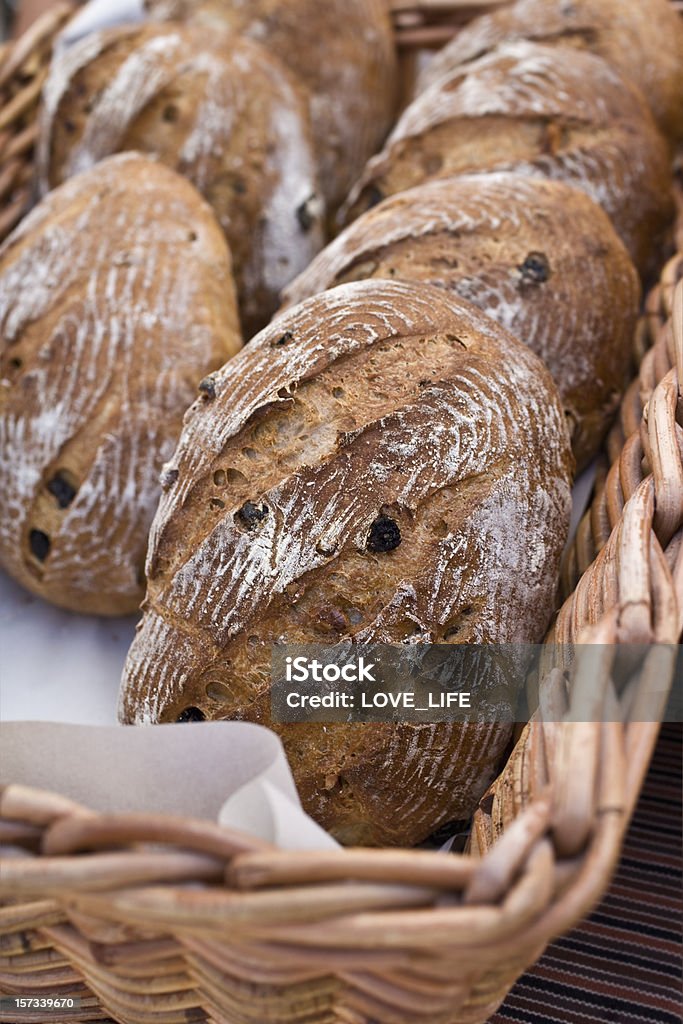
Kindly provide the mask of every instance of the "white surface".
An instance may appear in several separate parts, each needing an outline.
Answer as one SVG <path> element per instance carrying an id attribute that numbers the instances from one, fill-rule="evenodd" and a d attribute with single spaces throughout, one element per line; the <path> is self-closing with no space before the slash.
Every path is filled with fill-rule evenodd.
<path id="1" fill-rule="evenodd" d="M 585 468 L 575 482 L 572 493 L 572 515 L 570 524 L 568 546 L 573 542 L 580 521 L 589 505 L 597 472 L 597 463 L 595 460 Z"/>
<path id="2" fill-rule="evenodd" d="M 0 749 L 0 785 L 12 782 L 55 790 L 94 809 L 160 812 L 208 817 L 288 849 L 332 849 L 338 844 L 302 811 L 279 739 L 271 731 L 246 723 L 204 723 L 199 730 L 192 724 L 124 728 L 115 724 L 119 678 L 135 628 L 135 618 L 109 619 L 75 615 L 53 607 L 26 592 L 0 571 L 0 717 L 3 721 Z M 110 726 L 94 730 L 83 726 Z"/>
<path id="3" fill-rule="evenodd" d="M 91 0 L 68 24 L 56 41 L 55 51 L 58 56 L 70 46 L 82 38 L 95 31 L 121 24 L 127 24 L 145 20 L 146 17 L 143 0 Z"/>
<path id="4" fill-rule="evenodd" d="M 26 592 L 0 571 L 0 720 L 35 720 L 105 725 L 115 724 L 118 688 L 127 650 L 133 638 L 135 619 L 107 619 L 75 615 L 53 607 Z"/>

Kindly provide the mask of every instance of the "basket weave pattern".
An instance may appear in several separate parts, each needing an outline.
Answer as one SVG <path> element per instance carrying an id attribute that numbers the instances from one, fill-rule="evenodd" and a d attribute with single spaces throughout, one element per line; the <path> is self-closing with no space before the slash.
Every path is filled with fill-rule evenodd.
<path id="1" fill-rule="evenodd" d="M 33 193 L 33 154 L 37 133 L 37 111 L 40 94 L 47 72 L 54 37 L 73 12 L 71 3 L 58 3 L 36 23 L 18 42 L 0 47 L 0 241 L 10 232 L 30 206 Z"/>
<path id="2" fill-rule="evenodd" d="M 671 488 L 670 503 L 680 499 L 680 471 L 673 453 L 663 452 L 660 436 L 650 428 L 648 406 L 660 381 L 668 381 L 673 396 L 675 385 L 675 368 L 681 369 L 681 354 L 672 325 L 673 305 L 677 287 L 683 279 L 683 253 L 679 252 L 666 264 L 659 282 L 648 295 L 635 337 L 636 357 L 640 363 L 639 372 L 624 396 L 618 419 L 608 438 L 607 451 L 609 470 L 603 467 L 599 473 L 592 504 L 579 525 L 574 542 L 565 560 L 562 573 L 562 586 L 565 594 L 571 593 L 581 576 L 606 545 L 623 512 L 625 504 L 636 492 L 652 471 L 659 475 L 660 492 L 666 486 Z M 681 446 L 681 432 L 669 425 L 671 444 Z M 658 426 L 663 426 L 666 414 L 661 400 L 657 405 Z M 668 474 L 668 483 L 664 482 L 664 474 Z"/>
<path id="3" fill-rule="evenodd" d="M 612 436 L 614 475 L 607 480 L 600 530 L 578 586 L 562 608 L 550 639 L 568 645 L 584 643 L 568 680 L 550 645 L 539 689 L 539 709 L 475 816 L 470 851 L 466 856 L 390 849 L 291 854 L 206 822 L 168 816 L 98 815 L 58 795 L 9 785 L 0 795 L 0 920 L 0 993 L 81 994 L 82 1010 L 60 1015 L 60 1022 L 268 1024 L 481 1024 L 493 1013 L 518 976 L 539 957 L 546 945 L 588 912 L 606 888 L 656 740 L 658 723 L 640 720 L 652 683 L 672 676 L 672 667 L 656 649 L 638 678 L 617 693 L 612 681 L 610 647 L 617 641 L 678 643 L 683 623 L 683 405 L 680 382 L 683 371 L 683 255 L 669 263 L 649 302 L 636 344 L 648 352 L 622 414 L 623 451 Z M 4 179 L 8 156 L 28 167 L 33 140 L 28 93 L 13 92 L 26 123 L 23 150 L 12 133 L 5 100 L 0 170 Z M 4 89 L 31 52 L 39 53 L 60 19 L 1 57 L 0 84 Z M 20 217 L 29 175 L 16 170 L 9 220 Z M 571 721 L 573 709 L 584 706 L 588 694 L 596 710 L 592 722 Z M 40 1010 L 32 1017 L 24 1011 L 18 1020 L 45 1023 Z"/>

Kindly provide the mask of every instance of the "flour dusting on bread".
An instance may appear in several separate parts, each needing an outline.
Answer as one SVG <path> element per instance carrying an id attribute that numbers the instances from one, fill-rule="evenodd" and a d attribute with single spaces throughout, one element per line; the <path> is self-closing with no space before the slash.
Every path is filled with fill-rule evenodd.
<path id="1" fill-rule="evenodd" d="M 151 533 L 146 610 L 127 660 L 120 709 L 125 722 L 174 721 L 189 705 L 210 717 L 244 717 L 270 724 L 270 650 L 273 643 L 531 641 L 543 636 L 569 516 L 571 460 L 561 404 L 549 375 L 537 358 L 478 310 L 441 290 L 395 281 L 365 281 L 327 290 L 282 314 L 228 365 L 212 376 L 212 400 L 198 400 L 188 414 Z M 375 805 L 369 783 L 382 793 L 386 772 L 405 779 L 416 809 L 400 822 L 404 841 L 417 841 L 445 817 L 466 814 L 493 771 L 510 729 L 473 727 L 467 737 L 461 785 L 444 800 L 441 771 L 463 740 L 454 726 L 394 726 L 360 733 L 351 726 L 309 727 L 305 738 L 273 723 L 281 731 L 303 799 L 313 814 L 348 841 L 392 841 L 391 808 Z M 313 779 L 326 770 L 350 780 L 353 822 L 336 796 Z M 417 792 L 413 758 L 435 751 L 424 773 L 430 793 Z M 363 734 L 370 746 L 358 762 L 349 754 Z M 380 523 L 390 539 L 377 546 L 369 540 Z M 398 741 L 402 754 L 396 761 L 387 753 Z M 224 700 L 210 697 L 217 678 Z M 501 705 L 501 722 L 512 713 Z M 491 694 L 500 680 L 490 677 Z M 406 800 L 403 790 L 390 801 Z"/>
<path id="2" fill-rule="evenodd" d="M 603 59 L 581 50 L 518 41 L 503 43 L 480 58 L 456 68 L 432 83 L 406 108 L 380 154 L 372 158 L 345 204 L 344 213 L 347 223 L 374 203 L 377 196 L 387 196 L 433 179 L 474 172 L 509 171 L 564 180 L 584 190 L 603 207 L 641 272 L 647 271 L 673 216 L 669 151 L 639 91 Z"/>
<path id="3" fill-rule="evenodd" d="M 136 155 L 127 154 L 106 161 L 48 195 L 0 250 L 0 321 L 4 342 L 2 353 L 3 386 L 0 395 L 0 554 L 3 566 L 22 583 L 50 600 L 77 610 L 114 614 L 135 610 L 144 592 L 143 564 L 147 532 L 159 492 L 158 473 L 173 451 L 185 407 L 194 397 L 199 379 L 235 352 L 240 344 L 228 249 L 208 207 L 192 187 L 168 169 Z M 36 283 L 32 290 L 21 286 L 29 278 Z"/>
<path id="4" fill-rule="evenodd" d="M 116 151 L 131 149 L 147 152 L 188 178 L 210 203 L 231 247 L 245 333 L 250 334 L 262 326 L 276 308 L 280 289 L 307 265 L 321 247 L 324 217 L 305 95 L 296 80 L 277 59 L 255 43 L 241 37 L 179 25 L 148 25 L 111 29 L 79 43 L 53 64 L 45 91 L 38 162 L 43 191 Z"/>
<path id="5" fill-rule="evenodd" d="M 399 279 L 436 285 L 477 305 L 538 354 L 553 374 L 573 428 L 573 446 L 580 468 L 593 458 L 604 436 L 626 384 L 640 295 L 638 278 L 628 254 L 603 211 L 587 195 L 565 183 L 519 174 L 493 172 L 428 182 L 396 194 L 368 210 L 332 241 L 284 292 L 284 301 L 290 305 L 340 283 L 368 278 Z"/>

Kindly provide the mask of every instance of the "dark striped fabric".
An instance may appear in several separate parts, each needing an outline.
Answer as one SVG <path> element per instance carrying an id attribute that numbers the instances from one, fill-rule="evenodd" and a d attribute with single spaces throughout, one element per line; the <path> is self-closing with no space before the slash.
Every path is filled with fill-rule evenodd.
<path id="1" fill-rule="evenodd" d="M 665 725 L 628 835 L 620 866 L 609 892 L 594 913 L 573 932 L 552 944 L 538 965 L 518 982 L 499 1011 L 489 1024 L 667 1024 L 681 1024 L 683 1017 L 683 874 L 682 792 L 683 726 Z"/>

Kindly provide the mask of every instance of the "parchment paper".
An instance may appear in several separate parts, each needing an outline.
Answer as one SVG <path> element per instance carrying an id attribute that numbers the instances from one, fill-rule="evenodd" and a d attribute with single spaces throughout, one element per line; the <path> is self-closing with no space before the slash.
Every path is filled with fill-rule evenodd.
<path id="1" fill-rule="evenodd" d="M 101 812 L 126 811 L 178 814 L 207 819 L 254 834 L 286 849 L 329 849 L 338 845 L 303 812 L 280 741 L 271 731 L 249 723 L 194 723 L 140 727 L 111 727 L 19 722 L 0 725 L 0 785 L 17 784 L 52 790 Z"/>

